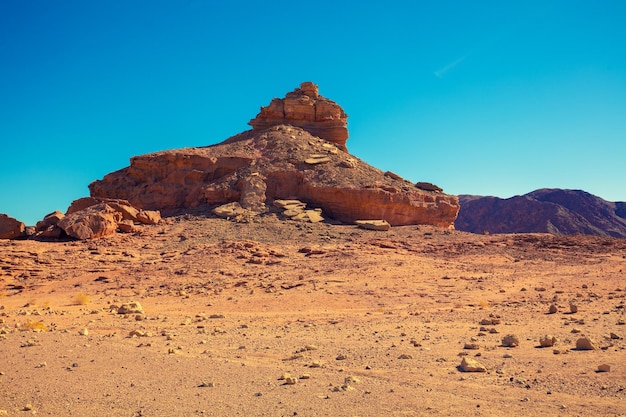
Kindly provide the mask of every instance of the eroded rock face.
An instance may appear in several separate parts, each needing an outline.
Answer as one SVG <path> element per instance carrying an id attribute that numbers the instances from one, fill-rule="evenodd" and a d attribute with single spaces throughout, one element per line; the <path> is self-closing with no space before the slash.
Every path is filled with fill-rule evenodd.
<path id="1" fill-rule="evenodd" d="M 304 129 L 292 126 L 281 125 L 262 130 L 253 130 L 241 133 L 219 144 L 207 147 L 172 150 L 133 157 L 130 166 L 107 175 L 89 186 L 92 197 L 126 200 L 135 207 L 147 210 L 159 210 L 166 215 L 184 210 L 221 205 L 233 202 L 247 203 L 251 197 L 251 204 L 257 206 L 263 201 L 262 184 L 253 185 L 258 180 L 264 181 L 266 205 L 278 199 L 298 198 L 312 209 L 321 208 L 325 216 L 350 224 L 357 220 L 385 220 L 392 225 L 429 224 L 451 228 L 459 209 L 458 198 L 438 191 L 424 190 L 399 177 L 387 175 Z M 312 159 L 325 162 L 311 164 Z"/>
<path id="2" fill-rule="evenodd" d="M 346 142 L 348 138 L 347 121 L 347 116 L 344 111 L 337 103 L 318 94 L 318 86 L 310 82 L 303 82 L 300 87 L 289 93 L 282 99 L 274 98 L 268 106 L 262 107 L 259 114 L 248 123 L 255 130 L 264 130 L 270 127 L 280 125 L 290 125 L 300 127 L 312 134 L 333 143 L 341 150 L 347 151 Z"/>
<path id="3" fill-rule="evenodd" d="M 24 236 L 25 228 L 25 224 L 5 214 L 0 214 L 0 239 L 12 239 Z"/>
<path id="4" fill-rule="evenodd" d="M 58 222 L 57 226 L 65 231 L 67 235 L 81 240 L 105 237 L 115 234 L 118 228 L 117 224 L 122 220 L 122 214 L 105 203 L 101 203 L 73 213 L 66 216 Z"/>

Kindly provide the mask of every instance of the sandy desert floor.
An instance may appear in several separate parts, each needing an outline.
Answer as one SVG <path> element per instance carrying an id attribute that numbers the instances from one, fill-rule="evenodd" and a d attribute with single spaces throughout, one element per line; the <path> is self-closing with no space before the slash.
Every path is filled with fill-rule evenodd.
<path id="1" fill-rule="evenodd" d="M 285 222 L 270 214 L 259 218 L 252 224 L 189 215 L 167 219 L 164 225 L 144 227 L 142 233 L 84 242 L 0 241 L 0 415 L 81 416 L 517 416 L 626 416 L 626 240 L 590 237 L 556 237 L 548 235 L 476 235 L 424 226 L 396 227 L 387 232 L 365 231 L 352 226 Z M 478 360 L 486 372 L 463 372 L 460 366 L 463 358 Z M 595 343 L 595 350 L 576 350 L 577 339 L 588 337 Z M 539 339 L 548 334 L 558 339 L 552 347 L 540 347 Z M 503 347 L 503 337 L 514 334 L 520 346 Z M 610 372 L 598 372 L 600 365 L 609 365 Z"/>

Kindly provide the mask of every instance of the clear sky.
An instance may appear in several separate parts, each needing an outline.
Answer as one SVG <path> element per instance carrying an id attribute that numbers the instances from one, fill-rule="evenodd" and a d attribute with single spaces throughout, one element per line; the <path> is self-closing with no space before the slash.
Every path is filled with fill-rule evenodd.
<path id="1" fill-rule="evenodd" d="M 0 210 L 31 225 L 56 208 L 64 212 L 72 200 L 88 195 L 88 183 L 129 164 L 131 156 L 167 149 L 215 144 L 250 127 L 245 124 L 275 97 L 281 97 L 304 81 L 317 82 L 321 94 L 339 103 L 349 113 L 349 151 L 379 169 L 394 171 L 409 180 L 434 182 L 450 194 L 492 195 L 506 198 L 546 187 L 582 189 L 610 201 L 626 201 L 626 0 L 430 1 L 212 1 L 109 0 L 103 1 L 0 0 Z"/>

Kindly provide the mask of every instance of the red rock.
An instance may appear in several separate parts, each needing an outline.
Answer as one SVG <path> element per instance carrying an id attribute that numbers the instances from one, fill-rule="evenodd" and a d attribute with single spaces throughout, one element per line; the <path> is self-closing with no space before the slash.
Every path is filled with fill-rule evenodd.
<path id="1" fill-rule="evenodd" d="M 335 144 L 342 150 L 347 151 L 346 142 L 348 138 L 347 121 L 347 116 L 341 107 L 333 101 L 318 94 L 318 86 L 310 82 L 303 82 L 300 87 L 289 93 L 282 99 L 274 98 L 267 107 L 261 107 L 260 113 L 248 123 L 256 130 L 264 130 L 270 127 L 280 125 L 291 125 L 300 127 L 312 134 Z"/>
<path id="2" fill-rule="evenodd" d="M 60 220 L 64 218 L 65 216 L 63 213 L 57 210 L 55 212 L 47 214 L 41 221 L 37 222 L 36 227 L 36 231 L 43 231 L 48 229 L 52 226 L 56 226 Z"/>
<path id="3" fill-rule="evenodd" d="M 161 220 L 161 216 L 159 211 L 147 210 L 142 210 L 137 213 L 136 220 L 141 223 L 148 225 L 154 225 L 158 224 Z"/>
<path id="4" fill-rule="evenodd" d="M 134 224 L 135 223 L 131 220 L 122 220 L 116 225 L 118 226 L 118 230 L 122 233 L 132 233 L 137 231 L 137 229 Z"/>
<path id="5" fill-rule="evenodd" d="M 11 239 L 18 238 L 24 236 L 25 224 L 5 214 L 0 214 L 0 239 Z"/>
<path id="6" fill-rule="evenodd" d="M 77 239 L 92 239 L 106 237 L 115 234 L 118 228 L 118 224 L 122 219 L 122 214 L 105 203 L 101 203 L 70 214 L 65 217 L 56 225 L 64 230 L 66 234 Z"/>
<path id="7" fill-rule="evenodd" d="M 398 180 L 333 147 L 327 148 L 328 143 L 297 127 L 280 125 L 261 131 L 255 130 L 244 132 L 216 145 L 205 147 L 173 150 L 133 157 L 130 166 L 110 174 L 89 185 L 92 197 L 128 200 L 135 207 L 169 213 L 206 206 L 214 206 L 240 201 L 246 178 L 256 172 L 265 183 L 266 200 L 287 199 L 295 196 L 312 208 L 321 208 L 325 215 L 343 222 L 376 219 L 385 220 L 393 226 L 413 224 L 431 224 L 443 227 L 451 227 L 459 209 L 458 198 L 440 192 L 423 190 L 404 180 Z M 304 162 L 312 156 L 325 154 L 329 162 L 311 165 Z"/>

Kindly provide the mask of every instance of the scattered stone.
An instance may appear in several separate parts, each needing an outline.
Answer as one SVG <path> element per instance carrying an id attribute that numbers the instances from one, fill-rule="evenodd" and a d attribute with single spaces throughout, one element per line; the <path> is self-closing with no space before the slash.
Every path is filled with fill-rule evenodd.
<path id="1" fill-rule="evenodd" d="M 347 358 L 348 357 L 344 354 L 339 354 L 336 358 L 336 360 L 346 360 Z"/>
<path id="2" fill-rule="evenodd" d="M 416 188 L 427 191 L 438 192 L 440 193 L 443 192 L 443 189 L 431 183 L 427 182 L 417 182 L 415 185 Z"/>
<path id="3" fill-rule="evenodd" d="M 583 338 L 579 338 L 576 342 L 576 350 L 596 350 L 597 348 L 597 344 L 591 338 L 587 337 L 581 337 Z"/>
<path id="4" fill-rule="evenodd" d="M 551 304 L 549 308 L 549 314 L 554 314 L 558 312 L 558 308 L 555 304 Z"/>
<path id="5" fill-rule="evenodd" d="M 557 342 L 557 338 L 551 335 L 545 335 L 539 339 L 540 346 L 543 347 L 552 347 Z"/>
<path id="6" fill-rule="evenodd" d="M 397 180 L 403 180 L 403 178 L 399 175 L 391 171 L 386 171 L 384 174 L 384 176 Z"/>
<path id="7" fill-rule="evenodd" d="M 413 359 L 413 356 L 408 354 L 402 354 L 397 358 L 400 359 L 404 360 L 409 359 Z"/>
<path id="8" fill-rule="evenodd" d="M 610 365 L 606 364 L 602 364 L 598 366 L 597 371 L 600 372 L 610 372 L 611 368 Z"/>
<path id="9" fill-rule="evenodd" d="M 232 202 L 217 207 L 213 209 L 213 213 L 217 216 L 221 218 L 227 219 L 231 219 L 236 218 L 245 214 L 249 212 L 241 206 L 239 202 Z"/>
<path id="10" fill-rule="evenodd" d="M 344 382 L 346 385 L 354 383 L 355 384 L 360 384 L 361 382 L 361 381 L 358 377 L 352 376 L 347 376 L 344 380 Z"/>
<path id="11" fill-rule="evenodd" d="M 361 228 L 369 230 L 382 231 L 388 231 L 391 227 L 389 223 L 385 220 L 355 220 L 355 224 Z"/>
<path id="12" fill-rule="evenodd" d="M 332 162 L 330 158 L 324 155 L 312 155 L 308 158 L 304 160 L 304 162 L 310 165 L 315 165 Z"/>
<path id="13" fill-rule="evenodd" d="M 578 311 L 578 306 L 574 303 L 569 303 L 570 313 L 577 313 Z"/>
<path id="14" fill-rule="evenodd" d="M 323 365 L 324 364 L 320 361 L 316 360 L 309 365 L 310 368 L 321 368 Z"/>
<path id="15" fill-rule="evenodd" d="M 118 315 L 119 314 L 132 314 L 143 313 L 143 309 L 140 303 L 136 301 L 132 301 L 134 302 L 125 303 L 119 306 L 117 310 Z"/>
<path id="16" fill-rule="evenodd" d="M 617 340 L 621 339 L 621 337 L 615 333 L 611 332 L 610 335 L 610 339 Z"/>
<path id="17" fill-rule="evenodd" d="M 298 382 L 298 378 L 293 376 L 289 373 L 284 373 L 280 378 L 279 376 L 279 380 L 283 380 L 286 385 L 294 385 Z"/>
<path id="18" fill-rule="evenodd" d="M 460 367 L 463 372 L 486 372 L 486 367 L 474 359 L 467 357 L 463 357 L 462 361 L 461 362 Z"/>
<path id="19" fill-rule="evenodd" d="M 502 346 L 505 347 L 515 347 L 519 346 L 519 341 L 518 337 L 512 334 L 510 334 L 505 336 L 502 340 Z"/>
<path id="20" fill-rule="evenodd" d="M 479 349 L 479 345 L 476 343 L 465 343 L 464 345 L 464 349 L 471 350 L 477 350 Z"/>
<path id="21" fill-rule="evenodd" d="M 79 331 L 79 335 L 84 336 L 88 336 L 89 334 L 89 332 L 87 328 L 84 328 Z"/>

